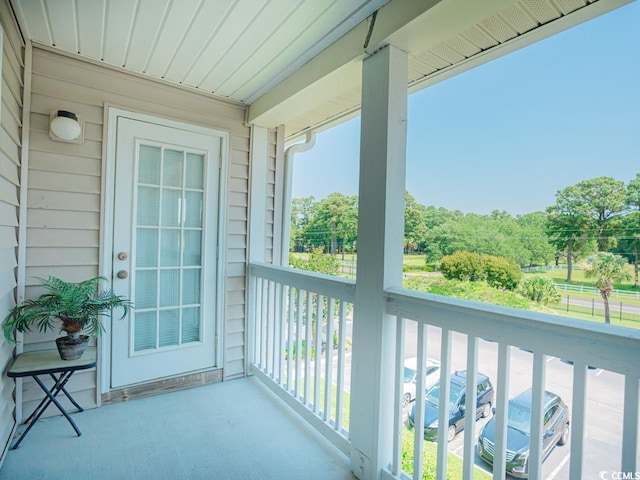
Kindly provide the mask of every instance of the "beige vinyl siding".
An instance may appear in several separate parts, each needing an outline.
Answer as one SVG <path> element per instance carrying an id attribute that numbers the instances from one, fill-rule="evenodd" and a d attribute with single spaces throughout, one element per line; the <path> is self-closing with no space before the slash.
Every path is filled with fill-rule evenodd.
<path id="1" fill-rule="evenodd" d="M 8 312 L 15 304 L 17 281 L 17 267 L 19 187 L 22 109 L 23 73 L 23 44 L 6 1 L 0 0 L 0 19 L 3 31 L 2 38 L 2 61 L 1 66 L 2 78 L 0 90 L 1 103 L 0 108 L 0 320 L 4 318 Z M 10 344 L 0 335 L 0 397 L 0 466 L 8 446 L 15 423 L 15 409 L 14 396 L 15 382 L 4 373 L 13 356 L 14 346 Z"/>
<path id="2" fill-rule="evenodd" d="M 35 47 L 33 53 L 32 95 L 28 205 L 27 256 L 27 295 L 36 295 L 39 289 L 33 286 L 33 277 L 52 275 L 75 281 L 97 274 L 99 269 L 101 215 L 100 211 L 104 105 L 109 104 L 121 108 L 230 132 L 230 159 L 227 183 L 227 231 L 225 261 L 225 302 L 223 367 L 225 379 L 244 375 L 247 224 L 250 130 L 244 123 L 245 108 L 196 93 L 177 88 Z M 48 135 L 49 113 L 59 109 L 69 110 L 85 117 L 85 142 L 79 145 L 52 141 Z M 97 395 L 96 373 L 91 371 L 79 376 L 69 389 L 79 394 L 84 406 L 95 406 Z M 57 332 L 32 335 L 26 339 L 28 349 L 49 348 Z M 33 401 L 25 392 L 25 412 Z"/>

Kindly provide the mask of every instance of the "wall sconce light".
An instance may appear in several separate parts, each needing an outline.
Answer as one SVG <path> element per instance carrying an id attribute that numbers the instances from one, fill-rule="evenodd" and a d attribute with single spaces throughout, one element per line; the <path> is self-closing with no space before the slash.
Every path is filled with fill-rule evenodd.
<path id="1" fill-rule="evenodd" d="M 84 118 L 77 115 L 71 112 L 63 110 L 59 110 L 50 112 L 50 122 L 49 137 L 56 141 L 80 144 L 84 142 Z"/>

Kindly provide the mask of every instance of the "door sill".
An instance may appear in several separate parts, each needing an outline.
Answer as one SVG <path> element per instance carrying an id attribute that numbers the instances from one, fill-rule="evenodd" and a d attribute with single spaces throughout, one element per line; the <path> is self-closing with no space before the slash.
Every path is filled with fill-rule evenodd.
<path id="1" fill-rule="evenodd" d="M 206 371 L 182 376 L 159 380 L 143 384 L 138 384 L 110 391 L 101 395 L 101 401 L 102 405 L 106 405 L 115 403 L 119 403 L 139 398 L 143 398 L 186 389 L 213 383 L 221 382 L 223 377 L 223 368 L 216 368 Z"/>

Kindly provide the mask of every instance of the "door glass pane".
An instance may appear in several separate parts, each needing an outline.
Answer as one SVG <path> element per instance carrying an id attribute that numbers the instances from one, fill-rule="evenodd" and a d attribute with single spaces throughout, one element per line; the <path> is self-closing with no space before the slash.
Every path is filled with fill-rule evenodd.
<path id="1" fill-rule="evenodd" d="M 136 229 L 136 266 L 141 267 L 157 267 L 158 236 L 158 229 L 140 228 Z"/>
<path id="2" fill-rule="evenodd" d="M 187 156 L 187 162 L 185 186 L 186 188 L 199 189 L 203 189 L 204 167 L 204 155 L 188 153 Z"/>
<path id="3" fill-rule="evenodd" d="M 185 191 L 185 226 L 190 227 L 202 227 L 202 205 L 203 193 L 198 192 Z"/>
<path id="4" fill-rule="evenodd" d="M 202 230 L 184 230 L 184 238 L 183 265 L 186 266 L 201 266 L 201 244 Z"/>
<path id="5" fill-rule="evenodd" d="M 200 340 L 200 308 L 184 308 L 182 314 L 182 343 L 186 343 L 198 341 Z"/>
<path id="6" fill-rule="evenodd" d="M 201 269 L 197 268 L 198 269 L 187 269 L 183 270 L 182 301 L 182 305 L 191 305 L 200 303 L 200 281 Z"/>
<path id="7" fill-rule="evenodd" d="M 170 306 L 179 306 L 180 272 L 178 269 L 172 269 L 170 270 L 160 270 L 160 288 L 159 303 L 161 307 Z"/>
<path id="8" fill-rule="evenodd" d="M 139 186 L 138 188 L 137 203 L 137 224 L 140 225 L 157 226 L 159 217 L 159 188 Z"/>
<path id="9" fill-rule="evenodd" d="M 181 245 L 180 244 L 180 229 L 161 229 L 161 241 L 160 266 L 179 266 L 180 262 Z"/>
<path id="10" fill-rule="evenodd" d="M 159 185 L 160 181 L 160 166 L 161 148 L 147 145 L 141 145 L 139 152 L 138 183 L 155 185 Z"/>
<path id="11" fill-rule="evenodd" d="M 137 312 L 135 315 L 135 324 L 134 335 L 135 339 L 134 344 L 134 351 L 138 351 L 150 349 L 154 349 L 156 346 L 156 311 L 151 312 Z"/>
<path id="12" fill-rule="evenodd" d="M 170 310 L 161 310 L 159 313 L 159 346 L 162 347 L 174 345 L 179 345 L 179 309 L 172 309 Z"/>
<path id="13" fill-rule="evenodd" d="M 180 226 L 182 219 L 182 192 L 179 190 L 167 189 L 163 189 L 162 200 L 162 226 Z"/>
<path id="14" fill-rule="evenodd" d="M 183 158 L 183 152 L 181 151 L 167 149 L 164 153 L 163 172 L 163 185 L 165 186 L 182 187 Z"/>
<path id="15" fill-rule="evenodd" d="M 135 289 L 135 303 L 136 310 L 147 308 L 154 308 L 157 306 L 156 302 L 157 298 L 157 285 L 156 280 L 157 270 L 136 270 Z"/>

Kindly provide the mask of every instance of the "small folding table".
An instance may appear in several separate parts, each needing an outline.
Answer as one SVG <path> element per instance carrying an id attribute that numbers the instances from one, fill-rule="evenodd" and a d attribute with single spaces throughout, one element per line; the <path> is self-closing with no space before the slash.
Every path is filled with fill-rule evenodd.
<path id="1" fill-rule="evenodd" d="M 65 386 L 75 371 L 96 367 L 96 347 L 87 347 L 82 357 L 77 360 L 62 360 L 57 350 L 36 351 L 19 354 L 13 361 L 7 371 L 7 375 L 14 378 L 31 376 L 46 395 L 30 416 L 23 424 L 29 424 L 10 448 L 16 449 L 50 404 L 54 403 L 74 429 L 77 435 L 81 435 L 80 430 L 56 397 L 60 392 L 64 393 L 71 403 L 81 412 L 83 408 L 75 401 Z M 50 375 L 54 382 L 50 389 L 38 376 Z"/>

